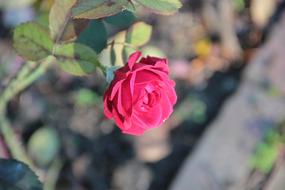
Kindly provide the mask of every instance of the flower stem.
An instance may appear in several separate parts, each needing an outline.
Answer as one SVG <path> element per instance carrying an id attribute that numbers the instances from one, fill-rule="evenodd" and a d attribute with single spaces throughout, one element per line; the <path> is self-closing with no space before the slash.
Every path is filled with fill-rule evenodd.
<path id="1" fill-rule="evenodd" d="M 1 132 L 8 147 L 11 152 L 11 153 L 15 159 L 19 160 L 27 164 L 28 165 L 33 167 L 32 161 L 29 158 L 22 147 L 22 146 L 19 140 L 12 129 L 10 124 L 6 117 L 2 114 L 0 116 L 0 126 Z"/>
<path id="2" fill-rule="evenodd" d="M 23 90 L 30 85 L 37 79 L 44 74 L 47 69 L 52 63 L 55 57 L 51 56 L 47 58 L 42 62 L 37 64 L 36 68 L 34 62 L 27 62 L 25 66 L 23 66 L 16 76 L 8 85 L 0 96 L 0 130 L 9 149 L 13 157 L 14 158 L 24 162 L 30 166 L 33 166 L 31 161 L 27 155 L 21 144 L 19 140 L 15 134 L 7 118 L 5 117 L 6 113 L 6 107 L 8 102 L 15 96 Z"/>
<path id="3" fill-rule="evenodd" d="M 44 190 L 52 190 L 56 188 L 56 183 L 58 179 L 60 172 L 63 166 L 63 162 L 60 158 L 56 158 L 51 164 L 51 165 L 48 170 L 46 174 L 46 176 L 44 186 Z"/>
<path id="4" fill-rule="evenodd" d="M 54 58 L 55 57 L 50 56 L 49 57 L 45 59 L 42 63 L 37 63 L 38 67 L 34 68 L 34 62 L 27 62 L 27 64 L 19 71 L 17 75 L 8 85 L 0 96 L 0 113 L 5 112 L 7 103 L 16 95 L 27 87 L 33 82 L 41 76 L 45 72 L 49 65 L 53 62 Z"/>
<path id="5" fill-rule="evenodd" d="M 121 45 L 131 48 L 135 50 L 138 50 L 138 47 L 137 47 L 132 44 L 124 42 L 118 42 L 112 41 L 112 42 L 107 44 L 107 46 L 117 45 Z"/>

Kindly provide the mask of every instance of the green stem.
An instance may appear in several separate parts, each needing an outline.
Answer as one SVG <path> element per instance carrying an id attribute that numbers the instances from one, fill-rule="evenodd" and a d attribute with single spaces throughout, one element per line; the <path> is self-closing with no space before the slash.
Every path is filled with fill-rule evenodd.
<path id="1" fill-rule="evenodd" d="M 27 164 L 32 167 L 33 167 L 32 161 L 29 159 L 24 150 L 19 140 L 12 129 L 10 124 L 8 120 L 1 114 L 0 117 L 0 126 L 2 134 L 6 143 L 14 158 L 23 162 Z"/>
<path id="2" fill-rule="evenodd" d="M 137 47 L 132 44 L 124 42 L 113 42 L 115 41 L 112 42 L 107 44 L 107 46 L 117 45 L 121 45 L 132 48 L 132 49 L 137 50 L 138 50 L 138 47 Z"/>
<path id="3" fill-rule="evenodd" d="M 7 86 L 7 87 L 3 93 L 1 94 L 0 101 L 0 111 L 4 111 L 7 104 L 7 102 L 11 99 L 13 95 L 13 91 L 12 89 L 16 90 L 18 85 L 33 68 L 35 63 L 33 62 L 27 62 L 20 70 L 17 74 L 18 75 L 14 77 Z"/>
<path id="4" fill-rule="evenodd" d="M 56 187 L 56 183 L 58 179 L 58 177 L 62 168 L 63 164 L 62 160 L 60 158 L 56 158 L 52 163 L 47 172 L 45 181 L 44 186 L 44 190 L 54 190 Z"/>
<path id="5" fill-rule="evenodd" d="M 41 63 L 39 63 L 39 66 L 35 69 L 34 69 L 30 75 L 26 77 L 23 81 L 19 83 L 18 87 L 18 91 L 13 92 L 17 94 L 18 93 L 24 89 L 29 86 L 36 80 L 46 72 L 46 71 L 49 67 L 55 60 L 56 59 L 52 56 L 51 56 L 47 58 Z"/>
<path id="6" fill-rule="evenodd" d="M 30 61 L 26 62 L 26 63 L 17 74 L 17 76 L 16 76 L 19 80 L 25 78 L 37 65 L 37 63 L 35 62 Z"/>
<path id="7" fill-rule="evenodd" d="M 28 164 L 29 166 L 33 167 L 32 162 L 27 155 L 24 150 L 19 140 L 14 133 L 12 128 L 9 122 L 5 116 L 6 108 L 8 102 L 15 96 L 23 90 L 30 85 L 37 79 L 44 74 L 49 66 L 54 61 L 54 57 L 52 56 L 46 58 L 42 63 L 38 63 L 38 67 L 34 68 L 34 63 L 29 62 L 19 71 L 17 75 L 9 84 L 4 91 L 0 96 L 0 130 L 9 149 L 13 157 Z"/>
<path id="8" fill-rule="evenodd" d="M 0 113 L 5 112 L 7 103 L 16 95 L 27 87 L 33 82 L 41 76 L 45 72 L 49 65 L 53 62 L 54 58 L 53 56 L 46 58 L 42 63 L 38 63 L 38 67 L 37 68 L 31 67 L 31 64 L 35 64 L 32 62 L 28 62 L 27 65 L 22 68 L 17 75 L 10 83 L 5 89 L 3 93 L 1 94 L 0 99 Z"/>

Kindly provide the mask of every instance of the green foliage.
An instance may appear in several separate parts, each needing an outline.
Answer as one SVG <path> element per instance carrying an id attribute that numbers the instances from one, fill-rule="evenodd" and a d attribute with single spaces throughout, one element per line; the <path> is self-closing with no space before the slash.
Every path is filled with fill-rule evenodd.
<path id="1" fill-rule="evenodd" d="M 111 47 L 111 48 L 110 52 L 111 50 L 110 54 L 111 64 L 113 67 L 116 63 L 116 53 L 114 43 L 114 42 L 113 40 Z"/>
<path id="2" fill-rule="evenodd" d="M 89 47 L 82 44 L 74 43 L 71 43 L 67 44 L 63 44 L 56 47 L 55 50 L 54 54 L 58 61 L 59 66 L 65 71 L 71 74 L 75 75 L 80 76 L 88 74 L 95 72 L 97 66 L 100 66 L 100 62 L 98 61 L 97 54 L 90 48 Z"/>
<path id="3" fill-rule="evenodd" d="M 29 140 L 28 145 L 28 151 L 29 153 L 35 161 L 35 162 L 41 166 L 46 166 L 51 163 L 51 162 L 56 156 L 59 151 L 60 147 L 60 144 L 59 137 L 55 130 L 51 128 L 45 127 L 44 127 L 38 130 L 33 134 Z"/>
<path id="4" fill-rule="evenodd" d="M 131 47 L 126 46 L 124 50 L 125 56 L 126 58 L 136 49 L 144 45 L 150 40 L 152 32 L 152 26 L 147 24 L 143 22 L 137 22 L 127 31 L 126 38 L 126 43 L 127 43 L 133 46 Z"/>
<path id="5" fill-rule="evenodd" d="M 38 178 L 29 167 L 25 164 L 21 162 L 14 160 L 8 159 L 10 160 L 0 159 L 0 189 L 11 190 L 43 190 L 42 185 L 38 179 Z"/>
<path id="6" fill-rule="evenodd" d="M 125 10 L 115 15 L 114 15 L 106 18 L 103 20 L 110 24 L 121 28 L 127 27 L 129 26 L 134 22 L 135 18 L 134 14 L 131 12 L 127 10 Z"/>
<path id="7" fill-rule="evenodd" d="M 106 50 L 102 52 L 101 60 L 107 65 L 123 65 L 126 61 L 129 55 L 136 50 L 137 50 L 146 44 L 147 44 L 151 37 L 152 33 L 152 26 L 147 24 L 143 22 L 138 22 L 134 24 L 127 30 L 122 31 L 117 34 L 112 38 L 111 38 L 109 42 L 110 46 Z M 164 54 L 157 50 L 159 49 L 152 46 L 148 51 L 146 46 L 145 51 L 147 52 L 154 55 L 159 55 Z M 153 53 L 149 51 L 154 49 L 155 48 L 157 51 Z M 144 47 L 142 50 L 144 51 Z"/>
<path id="8" fill-rule="evenodd" d="M 234 6 L 237 11 L 241 11 L 244 10 L 245 6 L 245 1 L 243 0 L 234 0 L 233 3 Z"/>
<path id="9" fill-rule="evenodd" d="M 113 1 L 99 0 L 93 1 L 95 0 L 78 0 L 78 1 L 72 9 L 72 15 L 75 19 L 76 18 L 97 19 L 113 15 L 118 13 L 124 9 L 130 2 L 127 0 L 119 0 Z"/>
<path id="10" fill-rule="evenodd" d="M 266 136 L 264 142 L 260 143 L 257 147 L 256 152 L 251 159 L 250 164 L 251 162 L 252 167 L 257 170 L 266 174 L 270 172 L 271 171 L 278 156 L 279 152 L 279 146 L 281 142 L 281 139 L 279 134 L 273 131 L 270 131 Z"/>
<path id="11" fill-rule="evenodd" d="M 178 11 L 178 9 L 182 7 L 182 5 L 180 1 L 178 0 L 143 0 L 134 0 L 139 3 L 145 7 L 156 13 L 160 14 L 169 15 L 173 14 Z"/>
<path id="12" fill-rule="evenodd" d="M 130 54 L 136 50 L 137 50 L 147 43 L 150 39 L 152 32 L 152 26 L 147 24 L 143 22 L 138 22 L 134 24 L 127 30 L 122 31 L 118 33 L 112 38 L 109 41 L 109 47 L 105 50 L 102 53 L 100 57 L 101 61 L 101 62 L 105 62 L 103 63 L 108 66 L 113 65 L 111 66 L 117 65 L 121 66 L 122 65 L 126 62 L 127 58 Z"/>
<path id="13" fill-rule="evenodd" d="M 207 119 L 206 116 L 206 111 L 207 107 L 205 103 L 201 97 L 197 97 L 196 95 L 190 94 L 192 95 L 188 95 L 188 96 L 179 107 L 176 108 L 175 117 L 177 120 L 181 121 L 188 120 L 192 122 L 198 123 L 202 123 L 203 122 Z"/>
<path id="14" fill-rule="evenodd" d="M 92 20 L 89 25 L 80 35 L 76 41 L 77 42 L 88 46 L 98 53 L 100 53 L 107 45 L 107 32 L 105 27 L 102 21 L 100 20 Z"/>
<path id="15" fill-rule="evenodd" d="M 118 65 L 122 66 L 124 64 L 123 57 L 123 50 L 125 45 L 126 31 L 122 31 L 118 33 L 113 37 L 109 40 L 109 44 L 108 48 L 101 52 L 100 61 L 103 63 L 107 66 Z"/>
<path id="16" fill-rule="evenodd" d="M 98 66 L 102 69 L 103 67 L 98 60 L 96 53 L 100 53 L 103 49 L 107 47 L 107 32 L 103 21 L 117 27 L 127 27 L 134 22 L 135 17 L 130 10 L 135 10 L 135 5 L 140 4 L 159 14 L 171 14 L 177 11 L 181 6 L 180 0 L 158 0 L 154 1 L 146 0 L 138 0 L 134 1 L 128 0 L 118 0 L 114 1 L 98 0 L 55 0 L 50 10 L 48 22 L 45 15 L 38 23 L 34 22 L 29 22 L 16 27 L 14 34 L 14 46 L 19 55 L 28 60 L 37 61 L 47 57 L 53 55 L 57 58 L 57 62 L 63 70 L 72 74 L 80 76 L 93 73 Z M 123 53 L 125 59 L 130 53 L 146 44 L 150 39 L 152 31 L 152 27 L 146 23 L 138 22 L 133 25 L 129 30 L 123 32 L 124 40 L 119 48 L 115 41 L 111 48 L 110 56 L 112 63 L 121 62 Z M 21 0 L 21 1 L 30 3 L 34 0 Z M 47 23 L 50 31 L 46 30 Z M 94 20 L 90 21 L 90 19 L 100 19 L 101 20 Z"/>
<path id="17" fill-rule="evenodd" d="M 45 12 L 41 12 L 43 13 L 39 13 L 39 15 L 35 18 L 35 22 L 36 22 L 42 26 L 42 27 L 47 28 L 49 27 L 49 14 Z"/>
<path id="18" fill-rule="evenodd" d="M 207 108 L 206 107 L 205 102 L 204 102 L 200 99 L 193 99 L 191 112 L 191 117 L 194 122 L 199 123 L 203 123 L 206 119 L 206 112 Z"/>
<path id="19" fill-rule="evenodd" d="M 43 27 L 35 22 L 28 22 L 18 26 L 14 31 L 13 39 L 14 41 L 14 47 L 19 55 L 23 57 L 28 60 L 35 61 L 42 59 L 52 54 L 53 43 L 49 36 L 48 31 Z"/>
<path id="20" fill-rule="evenodd" d="M 165 53 L 160 49 L 154 46 L 146 46 L 142 48 L 142 54 L 145 56 L 149 56 L 147 55 L 158 57 L 166 57 Z"/>
<path id="21" fill-rule="evenodd" d="M 145 45 L 150 39 L 152 32 L 152 26 L 147 24 L 143 22 L 137 22 L 128 30 L 126 38 L 126 42 L 133 45 L 133 46 L 137 47 Z"/>
<path id="22" fill-rule="evenodd" d="M 254 168 L 264 173 L 266 173 L 270 172 L 273 166 L 278 154 L 278 150 L 275 144 L 268 144 L 262 143 L 261 145 L 260 143 L 257 149 L 256 155 L 253 159 L 252 157 L 251 163 L 253 167 Z"/>
<path id="23" fill-rule="evenodd" d="M 72 19 L 70 15 L 70 12 L 72 7 L 76 1 L 74 0 L 55 0 L 55 1 L 50 11 L 49 18 L 49 25 L 51 38 L 55 41 L 59 42 L 64 41 L 68 41 L 76 38 L 78 34 L 84 30 L 87 26 L 89 22 L 88 20 L 84 19 Z"/>
<path id="24" fill-rule="evenodd" d="M 77 93 L 76 91 L 75 97 L 75 101 L 76 105 L 80 106 L 84 106 L 85 107 L 90 106 L 97 102 L 100 98 L 95 92 L 89 89 L 84 89 L 86 88 L 82 89 L 80 89 Z"/>

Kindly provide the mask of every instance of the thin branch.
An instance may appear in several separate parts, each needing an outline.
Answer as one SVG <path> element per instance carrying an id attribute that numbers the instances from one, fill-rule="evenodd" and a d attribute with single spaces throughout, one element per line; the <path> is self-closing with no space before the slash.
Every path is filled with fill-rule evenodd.
<path id="1" fill-rule="evenodd" d="M 44 190 L 52 190 L 56 188 L 56 183 L 59 175 L 62 168 L 63 164 L 62 160 L 59 158 L 58 158 L 54 160 L 51 165 L 47 172 L 46 177 L 46 179 L 44 185 Z"/>
<path id="2" fill-rule="evenodd" d="M 23 162 L 27 164 L 31 167 L 33 168 L 33 166 L 32 162 L 26 154 L 22 145 L 17 137 L 14 133 L 9 122 L 4 116 L 3 114 L 0 114 L 0 129 L 3 135 L 5 141 L 10 151 L 14 158 Z"/>
<path id="3" fill-rule="evenodd" d="M 29 158 L 24 149 L 20 141 L 15 134 L 8 120 L 5 116 L 6 108 L 8 102 L 15 96 L 20 92 L 30 85 L 37 79 L 44 74 L 47 69 L 54 61 L 54 56 L 47 57 L 42 63 L 40 63 L 38 67 L 31 71 L 30 69 L 34 69 L 27 63 L 27 67 L 23 67 L 16 77 L 11 82 L 0 96 L 0 130 L 9 149 L 13 157 L 14 158 L 22 161 L 27 164 L 32 168 L 34 168 L 33 163 Z"/>
<path id="4" fill-rule="evenodd" d="M 117 42 L 113 41 L 107 44 L 107 46 L 121 45 L 132 48 L 132 49 L 136 50 L 139 49 L 135 46 L 129 43 L 123 42 Z"/>

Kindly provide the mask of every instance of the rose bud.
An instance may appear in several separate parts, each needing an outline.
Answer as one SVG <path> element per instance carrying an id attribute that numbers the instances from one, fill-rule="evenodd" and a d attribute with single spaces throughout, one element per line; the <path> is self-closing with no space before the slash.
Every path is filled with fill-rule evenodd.
<path id="1" fill-rule="evenodd" d="M 170 115 L 173 111 L 173 106 L 176 102 L 177 98 L 175 90 L 174 91 L 175 82 L 169 79 L 168 72 L 168 63 L 167 59 L 147 56 L 140 59 L 141 52 L 135 52 L 129 57 L 127 65 L 126 65 L 115 71 L 113 80 L 104 95 L 104 113 L 107 118 L 114 118 L 115 122 L 122 131 L 124 133 L 135 135 L 142 135 L 146 130 L 160 126 Z"/>

